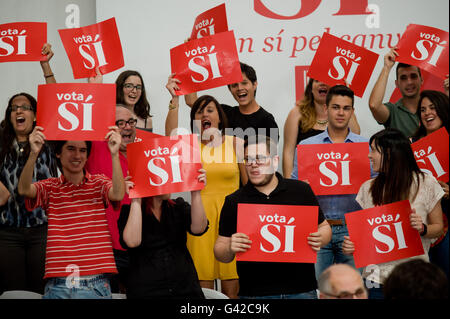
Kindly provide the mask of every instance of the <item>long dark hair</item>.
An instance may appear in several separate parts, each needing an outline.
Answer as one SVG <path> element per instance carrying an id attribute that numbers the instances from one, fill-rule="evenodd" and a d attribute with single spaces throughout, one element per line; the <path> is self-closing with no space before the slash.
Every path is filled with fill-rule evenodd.
<path id="1" fill-rule="evenodd" d="M 426 130 L 422 122 L 421 115 L 421 104 L 424 98 L 428 98 L 434 106 L 436 111 L 437 116 L 439 117 L 442 122 L 442 126 L 446 128 L 447 132 L 449 132 L 449 97 L 445 94 L 439 91 L 431 90 L 425 90 L 420 93 L 420 98 L 418 104 L 418 109 L 417 113 L 420 121 L 420 125 L 416 133 L 412 136 L 413 141 L 416 141 L 423 137 L 425 137 L 427 134 Z"/>
<path id="2" fill-rule="evenodd" d="M 116 104 L 125 104 L 123 89 L 124 84 L 126 80 L 129 76 L 137 76 L 141 79 L 142 87 L 141 95 L 139 99 L 135 105 L 133 110 L 136 115 L 142 119 L 146 120 L 149 117 L 151 117 L 150 112 L 150 105 L 146 96 L 146 92 L 144 82 L 142 77 L 139 72 L 132 70 L 126 70 L 121 73 L 116 80 Z"/>
<path id="3" fill-rule="evenodd" d="M 202 111 L 210 102 L 214 103 L 218 112 L 220 121 L 218 129 L 224 134 L 224 129 L 228 127 L 228 121 L 225 113 L 222 107 L 218 101 L 212 96 L 208 95 L 203 95 L 196 100 L 191 109 L 190 116 L 190 127 L 192 132 L 194 132 L 194 126 L 195 115 L 198 110 Z"/>
<path id="4" fill-rule="evenodd" d="M 415 177 L 417 177 L 417 190 L 413 197 L 415 199 L 420 183 L 420 177 L 424 178 L 424 173 L 420 170 L 418 166 L 411 148 L 409 139 L 399 130 L 392 128 L 387 128 L 373 135 L 370 139 L 369 143 L 381 153 L 381 162 L 378 176 L 374 180 L 370 188 L 374 205 L 384 205 L 410 198 L 411 187 L 414 182 Z"/>
<path id="5" fill-rule="evenodd" d="M 11 121 L 11 108 L 13 100 L 17 97 L 22 96 L 26 97 L 29 101 L 33 109 L 34 114 L 36 114 L 37 108 L 37 102 L 34 97 L 27 93 L 22 92 L 12 96 L 9 100 L 8 105 L 6 109 L 4 119 L 1 124 L 2 135 L 0 143 L 1 147 L 0 158 L 0 163 L 3 163 L 7 154 L 11 153 L 14 157 L 16 153 L 12 151 L 13 142 L 16 138 L 16 133 L 14 129 L 13 125 Z M 28 156 L 30 149 L 28 143 L 24 149 L 24 155 Z M 35 125 L 33 122 L 33 129 Z"/>

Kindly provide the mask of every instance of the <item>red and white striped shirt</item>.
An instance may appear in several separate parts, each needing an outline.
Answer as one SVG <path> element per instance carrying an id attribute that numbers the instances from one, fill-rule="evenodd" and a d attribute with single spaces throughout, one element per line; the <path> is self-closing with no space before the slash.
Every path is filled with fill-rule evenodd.
<path id="1" fill-rule="evenodd" d="M 112 243 L 106 217 L 105 208 L 109 205 L 108 192 L 112 185 L 111 179 L 101 174 L 91 175 L 86 171 L 82 184 L 75 185 L 67 181 L 62 174 L 59 178 L 51 178 L 34 183 L 38 194 L 35 199 L 26 198 L 26 204 L 28 211 L 40 206 L 46 210 L 48 217 L 48 227 L 45 272 L 44 278 L 55 277 L 66 277 L 74 273 L 74 269 L 79 270 L 79 276 L 95 275 L 105 273 L 117 273 L 112 247 Z"/>

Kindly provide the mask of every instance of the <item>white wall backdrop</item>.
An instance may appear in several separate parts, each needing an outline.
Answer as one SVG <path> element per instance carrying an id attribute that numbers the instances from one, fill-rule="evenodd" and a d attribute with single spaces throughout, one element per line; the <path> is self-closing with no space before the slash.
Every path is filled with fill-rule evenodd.
<path id="1" fill-rule="evenodd" d="M 259 83 L 257 101 L 275 116 L 282 137 L 285 118 L 295 102 L 295 65 L 310 65 L 318 44 L 317 39 L 326 30 L 337 36 L 342 36 L 379 54 L 378 62 L 363 98 L 356 98 L 356 114 L 364 136 L 368 137 L 381 128 L 373 119 L 369 110 L 367 100 L 383 64 L 383 56 L 388 50 L 388 39 L 393 46 L 398 42 L 398 37 L 409 23 L 424 24 L 449 31 L 449 0 L 351 0 L 352 5 L 366 3 L 378 13 L 374 16 L 360 15 L 334 15 L 350 0 L 316 0 L 317 9 L 302 18 L 287 20 L 268 19 L 254 11 L 255 0 L 197 0 L 193 1 L 177 0 L 158 1 L 154 0 L 45 0 L 0 0 L 0 24 L 19 21 L 48 21 L 48 41 L 52 43 L 55 54 L 51 64 L 58 82 L 75 82 L 67 56 L 62 46 L 57 30 L 78 23 L 81 27 L 115 16 L 120 35 L 126 67 L 104 76 L 104 83 L 113 83 L 119 73 L 127 69 L 139 70 L 144 78 L 154 118 L 154 131 L 163 135 L 165 118 L 170 95 L 164 87 L 170 72 L 169 49 L 183 42 L 190 35 L 196 15 L 225 1 L 229 28 L 235 32 L 239 53 L 240 59 L 256 68 Z M 0 111 L 3 116 L 8 99 L 16 92 L 23 91 L 36 95 L 37 85 L 45 83 L 38 62 L 16 62 L 12 63 L 0 63 Z M 294 16 L 312 0 L 260 0 L 268 9 L 280 15 Z M 226 86 L 199 93 L 214 95 L 220 102 L 236 105 Z M 180 125 L 189 129 L 189 118 L 188 107 L 182 102 L 180 113 Z M 394 89 L 394 76 L 391 75 L 386 100 Z M 79 13 L 77 17 L 74 7 L 78 7 Z M 303 45 L 305 39 L 309 44 Z"/>

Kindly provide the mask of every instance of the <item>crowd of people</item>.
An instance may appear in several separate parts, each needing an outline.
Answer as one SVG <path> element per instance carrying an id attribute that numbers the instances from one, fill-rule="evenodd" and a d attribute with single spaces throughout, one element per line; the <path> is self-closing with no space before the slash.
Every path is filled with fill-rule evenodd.
<path id="1" fill-rule="evenodd" d="M 375 120 L 386 127 L 369 139 L 360 135 L 361 129 L 355 115 L 354 91 L 344 85 L 331 86 L 313 79 L 308 80 L 304 95 L 288 113 L 284 125 L 284 139 L 281 162 L 278 153 L 278 124 L 271 113 L 255 100 L 258 82 L 255 69 L 241 61 L 242 81 L 227 86 L 238 106 L 223 105 L 212 96 L 193 93 L 183 97 L 190 110 L 191 131 L 199 136 L 202 166 L 197 180 L 205 185 L 202 191 L 191 191 L 190 203 L 182 198 L 171 199 L 170 194 L 131 199 L 127 196 L 134 183 L 128 171 L 127 145 L 136 141 L 136 130 L 152 131 L 152 117 L 143 79 L 139 72 L 132 70 L 123 71 L 116 80 L 116 120 L 103 141 L 73 141 L 47 141 L 44 128 L 36 126 L 37 99 L 26 93 L 17 93 L 9 99 L 1 126 L 0 165 L 0 291 L 25 290 L 40 293 L 45 298 L 111 298 L 113 292 L 123 293 L 129 298 L 204 298 L 203 289 L 220 289 L 228 298 L 267 299 L 432 298 L 448 298 L 448 207 L 449 185 L 418 169 L 410 144 L 444 127 L 448 133 L 449 93 L 448 75 L 443 85 L 445 91 L 420 90 L 423 82 L 419 67 L 397 63 L 395 85 L 403 96 L 395 104 L 384 102 L 387 83 L 398 52 L 393 48 L 384 56 L 384 66 L 370 95 L 369 106 Z M 239 203 L 253 204 L 318 206 L 317 232 L 310 233 L 307 238 L 308 245 L 317 253 L 317 263 L 293 263 L 236 261 L 236 255 L 253 247 L 248 234 L 237 232 L 237 212 Z M 423 255 L 357 269 L 354 262 L 355 242 L 349 235 L 345 219 L 346 213 L 396 202 L 408 199 L 411 205 L 410 226 L 420 234 L 424 251 Z M 368 142 L 367 152 L 371 165 L 371 179 L 362 184 L 357 194 L 316 196 L 307 180 L 298 180 L 297 145 L 351 143 Z M 180 103 L 177 91 L 181 82 L 171 73 L 166 84 L 170 98 L 164 132 L 168 136 L 177 133 Z M 49 63 L 53 55 L 50 44 L 45 44 L 42 51 L 47 60 L 40 62 L 46 83 L 57 83 Z M 97 76 L 88 79 L 90 83 L 102 83 L 102 76 L 97 70 Z"/>

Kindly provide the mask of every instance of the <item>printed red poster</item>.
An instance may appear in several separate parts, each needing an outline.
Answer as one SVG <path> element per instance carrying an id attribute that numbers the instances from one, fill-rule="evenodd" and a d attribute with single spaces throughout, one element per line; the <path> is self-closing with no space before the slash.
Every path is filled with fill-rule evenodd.
<path id="1" fill-rule="evenodd" d="M 411 213 L 410 201 L 407 200 L 345 214 L 350 240 L 354 243 L 355 249 L 353 256 L 357 268 L 363 267 L 372 264 L 378 264 L 420 255 L 424 254 L 424 251 L 420 236 L 418 231 L 411 227 L 409 217 Z"/>
<path id="2" fill-rule="evenodd" d="M 0 25 L 0 62 L 27 61 L 42 61 L 47 58 L 41 53 L 43 45 L 47 42 L 47 23 L 41 22 L 16 22 L 14 23 L 9 23 Z"/>
<path id="3" fill-rule="evenodd" d="M 45 136 L 49 140 L 96 140 L 103 141 L 109 130 L 108 127 L 115 125 L 115 120 L 116 88 L 115 84 L 66 83 L 61 84 L 56 84 L 38 85 L 38 94 L 37 113 L 36 117 L 38 125 L 43 127 Z"/>
<path id="4" fill-rule="evenodd" d="M 226 14 L 225 3 L 224 3 L 206 11 L 199 15 L 195 20 L 193 29 L 191 35 L 191 40 L 198 39 L 206 36 L 210 36 L 218 33 L 228 31 L 228 26 Z"/>
<path id="5" fill-rule="evenodd" d="M 418 165 L 421 170 L 432 175 L 439 180 L 447 183 L 449 180 L 449 135 L 444 126 L 438 130 L 430 134 L 411 145 L 413 151 Z"/>
<path id="6" fill-rule="evenodd" d="M 396 59 L 397 62 L 402 62 L 408 64 L 417 66 L 421 69 L 427 70 L 443 80 L 449 72 L 449 32 L 437 28 L 414 24 L 410 24 L 402 36 L 397 46 L 398 48 L 397 52 L 399 55 Z"/>
<path id="7" fill-rule="evenodd" d="M 139 141 L 155 138 L 164 137 L 164 135 L 157 134 L 143 129 L 137 128 L 136 129 L 136 142 L 141 142 Z"/>
<path id="8" fill-rule="evenodd" d="M 339 143 L 335 144 L 323 144 L 297 145 L 298 180 L 307 180 L 316 195 L 327 195 L 356 194 L 360 188 L 361 184 L 370 178 L 370 162 L 368 158 L 369 151 L 369 147 L 368 143 Z"/>
<path id="9" fill-rule="evenodd" d="M 200 150 L 198 144 L 198 138 L 195 134 L 166 137 L 164 136 L 144 139 L 140 142 L 127 144 L 127 156 L 129 173 L 135 185 L 130 191 L 129 198 L 139 198 L 158 195 L 196 190 L 200 190 L 204 187 L 204 183 L 198 182 L 197 178 L 199 174 L 198 170 L 202 167 L 200 159 Z"/>
<path id="10" fill-rule="evenodd" d="M 310 233 L 317 232 L 318 228 L 318 206 L 272 205 L 248 204 L 238 204 L 237 225 L 237 232 L 247 234 L 252 242 L 250 249 L 243 253 L 236 254 L 236 260 L 243 261 L 280 262 L 311 263 L 316 263 L 316 252 L 307 244 L 307 238 Z"/>
<path id="11" fill-rule="evenodd" d="M 98 66 L 102 74 L 110 73 L 124 66 L 124 62 L 121 44 L 116 24 L 115 17 L 99 23 L 79 28 L 65 29 L 58 30 L 65 49 L 71 64 L 73 73 L 75 79 L 92 77 L 96 75 L 95 68 Z"/>
<path id="12" fill-rule="evenodd" d="M 305 65 L 303 66 L 295 66 L 295 95 L 296 101 L 302 100 L 304 96 L 304 92 L 309 80 L 309 78 L 307 75 L 308 70 L 310 66 L 309 65 Z"/>
<path id="13" fill-rule="evenodd" d="M 308 76 L 332 86 L 346 83 L 354 92 L 356 96 L 362 97 L 378 59 L 378 54 L 345 40 L 338 38 L 326 32 L 323 35 L 308 72 Z"/>
<path id="14" fill-rule="evenodd" d="M 176 91 L 178 95 L 184 95 L 190 93 L 222 86 L 242 81 L 242 75 L 233 31 L 227 31 L 185 43 L 170 50 L 171 63 L 172 73 L 176 73 L 176 78 L 182 82 L 179 84 L 180 90 Z"/>

